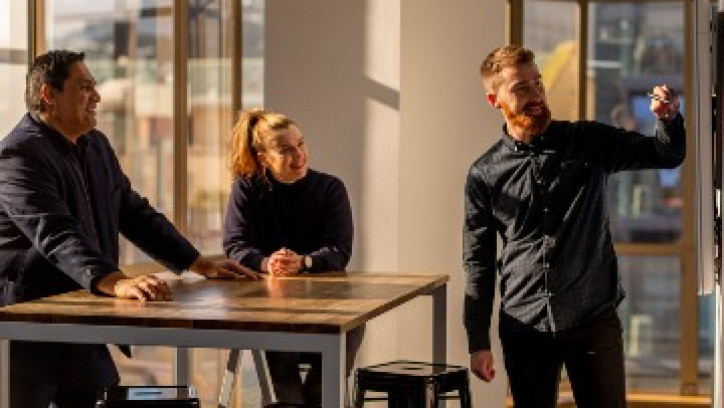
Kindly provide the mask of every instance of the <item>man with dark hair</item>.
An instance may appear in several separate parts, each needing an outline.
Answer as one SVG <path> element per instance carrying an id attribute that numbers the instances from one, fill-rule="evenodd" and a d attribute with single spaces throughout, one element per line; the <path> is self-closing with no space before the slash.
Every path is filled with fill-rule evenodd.
<path id="1" fill-rule="evenodd" d="M 677 97 L 666 85 L 653 87 L 650 109 L 658 120 L 654 137 L 647 137 L 636 132 L 588 121 L 569 122 L 552 120 L 542 80 L 531 51 L 512 44 L 492 51 L 480 67 L 488 103 L 502 112 L 505 123 L 499 140 L 470 167 L 465 190 L 464 263 L 467 278 L 464 313 L 473 374 L 489 382 L 496 375 L 489 335 L 497 273 L 500 278 L 500 314 L 499 331 L 505 366 L 516 408 L 555 408 L 561 369 L 565 365 L 577 406 L 589 408 L 618 408 L 626 405 L 622 331 L 616 308 L 623 296 L 608 220 L 605 195 L 608 177 L 618 171 L 653 168 L 673 168 L 681 164 L 685 156 L 685 134 Z M 498 235 L 502 237 L 501 257 L 496 261 Z"/>
<path id="2" fill-rule="evenodd" d="M 176 273 L 188 269 L 209 278 L 259 277 L 256 273 L 228 259 L 215 262 L 201 255 L 174 227 L 166 218 L 151 207 L 147 200 L 134 191 L 106 137 L 96 129 L 96 108 L 100 100 L 95 80 L 84 62 L 84 54 L 67 51 L 52 51 L 36 58 L 27 76 L 26 103 L 29 111 L 0 143 L 0 304 L 5 305 L 84 288 L 96 294 L 145 301 L 161 301 L 170 299 L 172 294 L 167 284 L 151 274 L 129 278 L 118 266 L 120 233 L 150 256 Z M 14 408 L 47 408 L 52 401 L 59 408 L 92 408 L 103 387 L 119 383 L 118 373 L 105 345 L 83 345 L 46 342 L 12 342 L 10 352 L 10 405 Z"/>

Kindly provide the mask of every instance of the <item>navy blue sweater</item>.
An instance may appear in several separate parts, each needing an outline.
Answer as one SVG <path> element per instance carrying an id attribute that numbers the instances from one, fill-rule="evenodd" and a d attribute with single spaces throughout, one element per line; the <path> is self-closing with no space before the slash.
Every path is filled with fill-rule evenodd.
<path id="1" fill-rule="evenodd" d="M 262 259 L 283 247 L 302 255 L 310 255 L 314 261 L 310 272 L 329 271 L 344 271 L 351 254 L 353 238 L 353 223 L 349 199 L 344 184 L 336 177 L 310 169 L 305 177 L 292 184 L 277 183 L 270 175 L 271 186 L 258 179 L 237 178 L 233 184 L 225 221 L 224 248 L 227 256 L 254 270 L 260 271 Z"/>

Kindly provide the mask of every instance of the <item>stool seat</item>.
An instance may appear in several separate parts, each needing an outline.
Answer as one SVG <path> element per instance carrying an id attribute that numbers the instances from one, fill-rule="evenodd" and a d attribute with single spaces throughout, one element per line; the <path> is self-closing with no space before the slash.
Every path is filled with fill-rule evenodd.
<path id="1" fill-rule="evenodd" d="M 363 407 L 366 401 L 388 400 L 388 407 L 402 408 L 411 407 L 418 408 L 422 407 L 433 408 L 438 407 L 441 400 L 452 399 L 459 399 L 462 408 L 471 408 L 471 400 L 469 388 L 468 368 L 460 366 L 413 361 L 399 360 L 386 363 L 360 368 L 356 371 L 355 406 L 359 408 Z M 373 398 L 365 397 L 366 391 L 373 391 L 387 393 L 387 398 Z M 457 396 L 450 396 L 446 394 L 457 390 Z"/>

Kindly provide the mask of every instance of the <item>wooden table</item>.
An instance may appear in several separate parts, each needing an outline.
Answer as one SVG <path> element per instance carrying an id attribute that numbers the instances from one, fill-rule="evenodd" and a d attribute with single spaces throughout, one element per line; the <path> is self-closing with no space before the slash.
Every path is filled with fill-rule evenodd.
<path id="1" fill-rule="evenodd" d="M 417 275 L 350 273 L 327 273 L 284 278 L 269 278 L 261 281 L 173 280 L 174 300 L 166 302 L 142 302 L 90 295 L 87 291 L 77 291 L 0 308 L 0 338 L 8 340 L 50 340 L 79 343 L 112 343 L 121 344 L 315 352 L 322 353 L 323 408 L 343 407 L 345 346 L 346 333 L 372 319 L 420 295 L 432 295 L 433 361 L 446 362 L 446 293 L 447 275 Z M 8 408 L 7 379 L 0 400 L 0 408 Z M 3 378 L 8 379 L 8 359 L 5 355 L 2 362 Z"/>

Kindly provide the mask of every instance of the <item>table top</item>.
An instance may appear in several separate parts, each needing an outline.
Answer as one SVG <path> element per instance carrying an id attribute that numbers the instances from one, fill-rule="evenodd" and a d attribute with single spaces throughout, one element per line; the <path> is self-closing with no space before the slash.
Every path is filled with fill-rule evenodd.
<path id="1" fill-rule="evenodd" d="M 206 280 L 197 276 L 167 279 L 173 288 L 174 300 L 161 302 L 144 302 L 92 295 L 88 291 L 80 290 L 0 308 L 0 321 L 171 328 L 276 331 L 300 333 L 344 333 L 385 312 L 420 295 L 428 293 L 445 285 L 450 278 L 446 275 L 418 275 L 348 272 L 297 275 L 293 277 L 274 277 L 256 281 L 242 280 Z"/>

